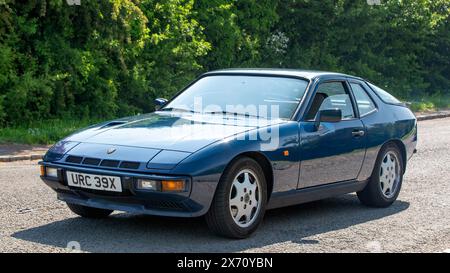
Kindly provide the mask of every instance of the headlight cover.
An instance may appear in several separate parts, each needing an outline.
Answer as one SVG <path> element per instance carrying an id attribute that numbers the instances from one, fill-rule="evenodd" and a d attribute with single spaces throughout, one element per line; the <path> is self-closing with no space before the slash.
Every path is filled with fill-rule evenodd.
<path id="1" fill-rule="evenodd" d="M 57 143 L 48 150 L 44 157 L 44 161 L 55 161 L 61 159 L 66 153 L 79 144 L 79 142 L 69 141 L 60 141 Z"/>
<path id="2" fill-rule="evenodd" d="M 147 168 L 150 169 L 160 169 L 169 170 L 174 168 L 177 164 L 190 155 L 192 154 L 187 152 L 174 151 L 166 150 L 162 150 L 162 151 L 152 158 L 147 164 Z"/>

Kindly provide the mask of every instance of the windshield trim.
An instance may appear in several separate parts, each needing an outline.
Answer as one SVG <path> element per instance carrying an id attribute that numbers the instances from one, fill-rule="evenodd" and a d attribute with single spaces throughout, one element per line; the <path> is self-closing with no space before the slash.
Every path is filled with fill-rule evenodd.
<path id="1" fill-rule="evenodd" d="M 289 78 L 293 79 L 302 80 L 307 83 L 305 90 L 302 96 L 292 114 L 289 118 L 278 118 L 281 120 L 295 120 L 296 115 L 300 107 L 303 103 L 308 90 L 311 84 L 311 80 L 307 78 L 299 76 L 291 75 L 286 75 L 272 74 L 268 73 L 266 74 L 246 72 L 217 72 L 208 72 L 201 75 L 191 82 L 186 86 L 179 91 L 169 100 L 167 102 L 164 107 L 157 111 L 162 111 L 168 105 L 176 98 L 194 84 L 198 81 L 203 78 L 217 76 L 246 76 L 272 78 Z"/>

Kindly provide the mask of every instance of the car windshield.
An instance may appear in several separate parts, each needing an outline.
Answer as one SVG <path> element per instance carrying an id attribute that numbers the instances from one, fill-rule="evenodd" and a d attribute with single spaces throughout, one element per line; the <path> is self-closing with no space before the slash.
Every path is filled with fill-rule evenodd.
<path id="1" fill-rule="evenodd" d="M 165 106 L 161 111 L 177 111 L 197 113 L 224 114 L 261 117 L 271 119 L 290 119 L 302 98 L 308 85 L 308 81 L 300 79 L 283 77 L 275 77 L 232 75 L 214 75 L 201 78 Z"/>

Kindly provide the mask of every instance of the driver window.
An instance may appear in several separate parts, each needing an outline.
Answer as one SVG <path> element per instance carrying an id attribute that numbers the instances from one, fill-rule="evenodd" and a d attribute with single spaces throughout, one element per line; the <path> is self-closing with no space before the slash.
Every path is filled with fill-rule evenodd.
<path id="1" fill-rule="evenodd" d="M 355 114 L 353 108 L 350 97 L 343 84 L 343 82 L 328 82 L 319 85 L 311 106 L 306 118 L 308 120 L 314 120 L 319 110 L 334 109 L 340 109 L 342 112 L 342 120 L 355 118 Z"/>

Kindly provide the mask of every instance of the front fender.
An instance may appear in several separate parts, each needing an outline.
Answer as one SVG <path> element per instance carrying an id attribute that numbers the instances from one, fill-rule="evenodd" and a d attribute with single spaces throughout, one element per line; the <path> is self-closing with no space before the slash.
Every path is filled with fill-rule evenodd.
<path id="1" fill-rule="evenodd" d="M 299 169 L 299 153 L 298 149 L 299 137 L 298 123 L 294 121 L 281 124 L 256 129 L 230 137 L 214 143 L 194 153 L 182 161 L 173 171 L 175 173 L 191 174 L 193 183 L 191 197 L 197 200 L 202 200 L 203 204 L 211 204 L 218 183 L 224 171 L 230 162 L 235 158 L 243 154 L 250 153 L 259 153 L 269 160 L 272 169 L 273 177 L 273 192 L 287 191 L 297 188 Z"/>

